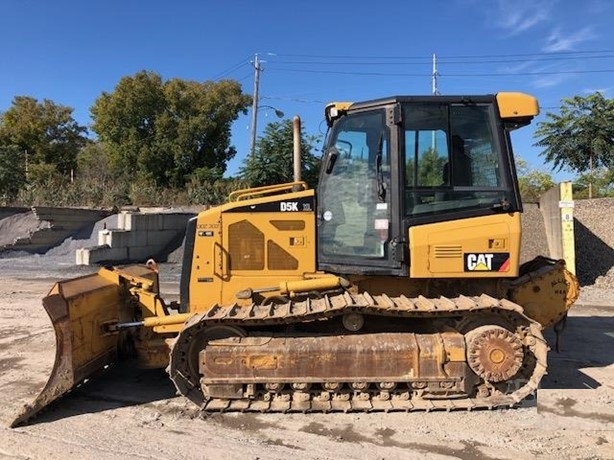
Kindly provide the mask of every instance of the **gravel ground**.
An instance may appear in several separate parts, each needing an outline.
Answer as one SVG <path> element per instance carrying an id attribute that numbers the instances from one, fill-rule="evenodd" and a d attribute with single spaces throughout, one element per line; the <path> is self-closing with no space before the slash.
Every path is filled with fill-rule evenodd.
<path id="1" fill-rule="evenodd" d="M 187 399 L 176 396 L 174 387 L 163 370 L 142 370 L 126 363 L 114 366 L 50 406 L 29 425 L 11 429 L 7 426 L 21 404 L 32 401 L 45 382 L 54 358 L 54 336 L 48 319 L 40 306 L 40 300 L 50 287 L 52 273 L 43 265 L 36 274 L 50 279 L 27 279 L 32 271 L 17 278 L 7 277 L 1 269 L 0 299 L 0 459 L 64 460 L 185 459 L 289 459 L 337 460 L 426 459 L 438 460 L 461 459 L 482 460 L 517 459 L 562 460 L 614 458 L 614 369 L 611 351 L 614 327 L 613 307 L 580 307 L 572 309 L 563 338 L 561 353 L 550 353 L 548 373 L 536 398 L 514 410 L 395 413 L 262 414 L 238 413 L 200 415 Z"/>

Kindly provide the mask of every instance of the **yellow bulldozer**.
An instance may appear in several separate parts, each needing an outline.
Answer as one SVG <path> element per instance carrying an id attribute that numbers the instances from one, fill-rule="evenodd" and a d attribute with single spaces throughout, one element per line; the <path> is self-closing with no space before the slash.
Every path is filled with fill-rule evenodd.
<path id="1" fill-rule="evenodd" d="M 491 95 L 465 96 L 398 96 L 356 103 L 331 103 L 324 109 L 328 129 L 317 190 L 309 189 L 295 169 L 295 182 L 236 191 L 223 205 L 201 212 L 187 223 L 179 302 L 165 302 L 160 293 L 156 263 L 101 269 L 95 274 L 56 283 L 42 302 L 55 328 L 57 349 L 54 369 L 42 393 L 19 413 L 12 425 L 24 423 L 41 409 L 131 349 L 143 366 L 165 368 L 180 393 L 205 411 L 299 412 L 444 410 L 513 407 L 535 392 L 547 368 L 548 346 L 541 331 L 562 321 L 578 294 L 578 283 L 562 262 L 542 257 L 520 264 L 521 218 L 522 210 L 509 131 L 527 125 L 540 112 L 536 98 L 522 93 L 504 92 Z M 295 135 L 295 158 L 301 154 Z"/>

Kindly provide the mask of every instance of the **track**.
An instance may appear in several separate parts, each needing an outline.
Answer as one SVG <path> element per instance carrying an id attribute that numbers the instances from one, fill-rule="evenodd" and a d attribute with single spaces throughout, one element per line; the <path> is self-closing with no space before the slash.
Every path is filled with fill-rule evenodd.
<path id="1" fill-rule="evenodd" d="M 541 333 L 541 326 L 524 315 L 520 306 L 505 299 L 497 299 L 487 296 L 428 299 L 423 297 L 409 298 L 404 296 L 392 297 L 384 295 L 356 294 L 344 293 L 277 304 L 241 306 L 214 306 L 208 312 L 192 317 L 177 338 L 171 351 L 169 374 L 179 391 L 205 411 L 285 412 L 374 411 L 411 411 L 492 409 L 498 407 L 512 407 L 535 392 L 546 370 L 547 345 Z M 358 388 L 350 382 L 340 384 L 323 381 L 304 389 L 297 383 L 284 385 L 266 384 L 245 399 L 206 398 L 201 389 L 197 361 L 199 352 L 209 340 L 241 334 L 243 330 L 278 325 L 300 323 L 342 315 L 351 311 L 369 315 L 404 318 L 453 318 L 458 326 L 467 330 L 479 326 L 482 317 L 499 318 L 516 328 L 516 339 L 522 342 L 525 353 L 522 367 L 512 378 L 495 385 L 484 383 L 481 387 L 491 389 L 468 397 L 453 396 L 446 399 L 427 399 L 421 397 L 421 392 L 405 382 L 394 383 L 390 388 L 382 388 L 378 382 L 372 382 L 366 390 Z M 207 335 L 209 331 L 215 331 L 213 335 Z"/>

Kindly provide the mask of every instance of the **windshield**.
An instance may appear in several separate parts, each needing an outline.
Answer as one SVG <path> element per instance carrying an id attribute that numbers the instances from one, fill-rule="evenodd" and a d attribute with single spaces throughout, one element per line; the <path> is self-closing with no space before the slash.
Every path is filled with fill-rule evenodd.
<path id="1" fill-rule="evenodd" d="M 389 144 L 389 131 L 385 123 L 385 114 L 383 110 L 352 114 L 345 117 L 336 124 L 330 138 L 328 150 L 325 155 L 326 171 L 320 184 L 318 204 L 319 210 L 319 241 L 321 253 L 328 254 L 381 258 L 385 256 L 386 244 L 389 238 L 390 215 L 389 196 L 390 165 Z"/>

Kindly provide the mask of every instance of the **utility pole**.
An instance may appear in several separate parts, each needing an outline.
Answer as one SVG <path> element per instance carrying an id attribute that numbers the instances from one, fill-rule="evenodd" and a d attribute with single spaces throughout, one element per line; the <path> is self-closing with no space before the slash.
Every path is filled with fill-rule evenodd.
<path id="1" fill-rule="evenodd" d="M 438 81 L 439 73 L 437 69 L 437 61 L 436 54 L 432 54 L 432 95 L 440 95 L 440 93 L 438 87 Z"/>
<path id="2" fill-rule="evenodd" d="M 436 55 L 437 54 L 433 53 L 432 58 L 432 95 L 439 95 L 438 84 L 438 78 L 439 74 L 437 68 L 437 60 Z M 432 143 L 431 147 L 433 151 L 437 150 L 435 131 L 432 131 Z"/>
<path id="3" fill-rule="evenodd" d="M 250 154 L 253 157 L 255 154 L 256 132 L 257 128 L 257 115 L 259 99 L 259 84 L 261 68 L 261 63 L 258 55 L 256 52 L 254 60 L 254 67 L 255 71 L 254 78 L 254 88 L 253 95 L 252 112 L 251 131 Z"/>

